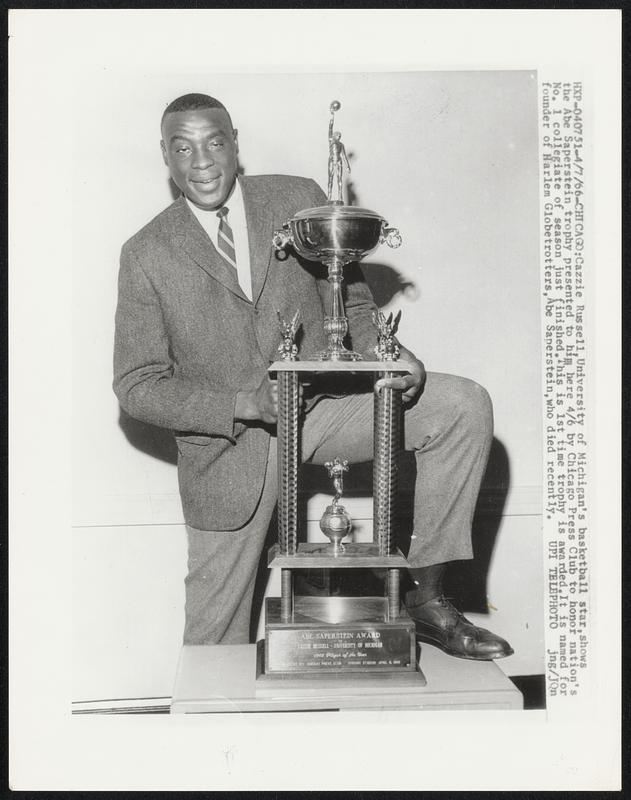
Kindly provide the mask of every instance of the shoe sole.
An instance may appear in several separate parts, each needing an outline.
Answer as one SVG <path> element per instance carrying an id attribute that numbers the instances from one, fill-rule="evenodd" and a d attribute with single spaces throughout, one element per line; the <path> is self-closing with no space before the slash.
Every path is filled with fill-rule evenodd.
<path id="1" fill-rule="evenodd" d="M 416 633 L 416 637 L 417 641 L 433 645 L 442 651 L 451 656 L 467 660 L 486 661 L 492 661 L 514 655 L 514 651 L 511 647 L 509 652 L 499 653 L 487 655 L 470 655 L 461 653 L 453 650 L 438 640 L 426 635 Z"/>

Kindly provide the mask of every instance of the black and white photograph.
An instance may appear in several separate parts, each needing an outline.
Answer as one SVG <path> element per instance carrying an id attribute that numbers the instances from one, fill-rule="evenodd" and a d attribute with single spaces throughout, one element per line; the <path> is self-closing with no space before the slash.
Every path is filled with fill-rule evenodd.
<path id="1" fill-rule="evenodd" d="M 605 216 L 595 204 L 598 114 L 594 88 L 603 75 L 544 58 L 534 44 L 508 59 L 507 46 L 523 19 L 522 39 L 532 38 L 551 12 L 427 12 L 13 11 L 10 128 L 12 423 L 11 623 L 13 782 L 17 789 L 440 789 L 616 788 L 615 680 L 605 686 L 597 614 L 611 608 L 617 585 L 602 586 L 603 568 L 620 544 L 613 526 L 606 556 L 594 533 L 604 511 L 596 491 L 615 492 L 615 463 L 607 489 L 593 471 L 615 423 L 616 406 L 599 403 L 597 336 L 595 232 Z M 77 748 L 51 768 L 25 747 L 39 713 L 61 723 L 59 738 Z M 503 33 L 501 53 L 456 50 L 467 29 Z M 619 40 L 618 16 L 596 13 L 592 35 L 599 48 Z M 578 725 L 572 745 L 547 760 L 541 754 L 569 719 Z M 584 764 L 593 734 L 579 734 L 596 704 L 602 754 Z M 450 736 L 462 768 L 447 776 L 438 754 Z M 405 764 L 366 776 L 377 754 L 400 754 Z M 51 30 L 68 46 L 46 75 Z M 412 766 L 412 739 L 424 748 L 423 765 Z M 517 762 L 523 743 L 534 751 L 530 764 Z M 616 58 L 602 55 L 604 74 L 612 77 Z M 27 226 L 32 215 L 44 223 L 42 236 Z M 602 204 L 617 195 L 615 171 Z M 588 41 L 583 21 L 566 17 Z M 33 95 L 56 81 L 57 94 Z"/>

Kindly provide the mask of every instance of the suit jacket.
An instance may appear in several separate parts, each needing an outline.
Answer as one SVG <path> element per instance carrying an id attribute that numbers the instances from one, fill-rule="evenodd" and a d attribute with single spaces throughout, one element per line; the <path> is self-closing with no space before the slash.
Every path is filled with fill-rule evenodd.
<path id="1" fill-rule="evenodd" d="M 254 301 L 248 301 L 234 276 L 181 196 L 122 247 L 114 356 L 114 389 L 123 408 L 135 418 L 174 430 L 178 448 L 178 477 L 185 519 L 190 526 L 206 530 L 231 530 L 243 526 L 253 514 L 263 487 L 270 433 L 264 426 L 234 421 L 235 394 L 242 389 L 255 389 L 276 356 L 280 337 L 276 311 L 288 319 L 299 309 L 302 329 L 298 352 L 304 357 L 327 346 L 322 326 L 329 295 L 324 266 L 299 259 L 291 250 L 285 259 L 272 251 L 272 233 L 299 210 L 324 204 L 326 197 L 312 180 L 285 176 L 240 177 L 248 227 Z M 370 358 L 376 337 L 372 322 L 373 301 L 357 264 L 345 268 L 346 309 L 353 348 Z"/>

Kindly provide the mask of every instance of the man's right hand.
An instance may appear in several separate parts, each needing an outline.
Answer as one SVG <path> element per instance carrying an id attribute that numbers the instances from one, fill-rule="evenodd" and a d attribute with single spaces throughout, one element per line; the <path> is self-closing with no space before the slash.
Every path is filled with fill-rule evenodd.
<path id="1" fill-rule="evenodd" d="M 242 421 L 261 421 L 267 424 L 276 424 L 278 414 L 278 397 L 277 382 L 270 379 L 266 373 L 256 390 L 248 391 L 244 390 L 237 393 L 235 407 L 235 419 Z"/>

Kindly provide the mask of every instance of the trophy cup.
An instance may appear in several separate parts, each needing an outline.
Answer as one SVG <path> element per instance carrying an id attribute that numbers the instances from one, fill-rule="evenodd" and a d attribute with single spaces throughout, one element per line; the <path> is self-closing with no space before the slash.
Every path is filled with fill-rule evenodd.
<path id="1" fill-rule="evenodd" d="M 288 322 L 279 317 L 280 357 L 268 370 L 278 379 L 278 542 L 269 551 L 268 566 L 281 569 L 281 598 L 267 597 L 265 608 L 265 640 L 257 644 L 257 692 L 282 680 L 284 688 L 292 688 L 292 681 L 325 680 L 348 678 L 387 681 L 389 686 L 426 683 L 416 660 L 415 626 L 400 602 L 400 572 L 408 563 L 395 544 L 398 449 L 400 435 L 401 391 L 386 387 L 374 391 L 373 542 L 344 541 L 352 529 L 352 519 L 341 503 L 343 475 L 350 466 L 341 456 L 326 464 L 335 495 L 321 517 L 320 528 L 329 541 L 298 543 L 299 383 L 303 376 L 316 373 L 373 372 L 377 380 L 410 371 L 400 357 L 395 335 L 401 316 L 374 314 L 376 331 L 375 361 L 365 360 L 342 345 L 349 325 L 344 314 L 342 287 L 344 264 L 362 259 L 383 243 L 395 248 L 401 244 L 400 233 L 375 212 L 342 204 L 342 171 L 349 166 L 339 132 L 334 132 L 334 114 L 342 106 L 336 101 L 330 104 L 328 183 L 328 204 L 299 212 L 274 234 L 273 243 L 277 250 L 291 246 L 301 257 L 326 263 L 331 292 L 330 311 L 323 324 L 329 341 L 325 351 L 299 362 L 294 341 L 299 324 L 297 314 Z M 374 569 L 385 573 L 385 595 L 380 597 L 294 596 L 293 570 L 318 569 Z"/>
<path id="2" fill-rule="evenodd" d="M 380 244 L 385 243 L 392 248 L 399 247 L 402 240 L 397 229 L 389 227 L 386 221 L 374 211 L 344 205 L 342 199 L 342 184 L 343 166 L 350 170 L 340 132 L 333 132 L 335 114 L 342 106 L 337 100 L 330 104 L 328 179 L 328 201 L 326 205 L 300 211 L 279 230 L 274 233 L 273 246 L 278 250 L 290 245 L 302 257 L 324 263 L 328 269 L 328 280 L 331 287 L 330 312 L 325 318 L 324 329 L 328 337 L 328 347 L 314 358 L 326 361 L 351 361 L 360 360 L 360 355 L 344 347 L 343 340 L 348 330 L 348 323 L 345 317 L 342 290 L 343 266 L 353 261 L 358 261 L 374 251 Z M 337 195 L 333 200 L 334 188 Z"/>

